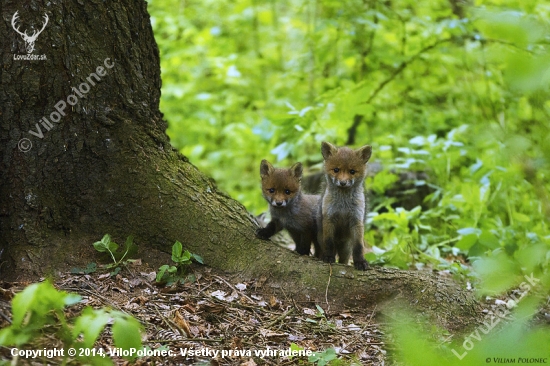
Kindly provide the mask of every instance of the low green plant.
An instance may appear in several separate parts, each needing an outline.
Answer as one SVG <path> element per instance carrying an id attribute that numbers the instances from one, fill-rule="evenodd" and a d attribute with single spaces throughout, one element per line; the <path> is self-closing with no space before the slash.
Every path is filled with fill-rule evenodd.
<path id="1" fill-rule="evenodd" d="M 194 261 L 204 265 L 202 257 L 196 254 L 191 253 L 187 250 L 183 251 L 183 245 L 177 240 L 172 247 L 172 254 L 171 258 L 175 265 L 163 265 L 160 267 L 156 277 L 156 281 L 170 285 L 179 281 L 182 285 L 187 280 L 193 280 L 190 276 L 186 276 L 186 268 Z"/>
<path id="2" fill-rule="evenodd" d="M 72 268 L 71 271 L 72 274 L 88 274 L 93 273 L 97 271 L 97 264 L 94 262 L 89 262 L 85 268 L 75 267 Z"/>
<path id="3" fill-rule="evenodd" d="M 317 312 L 315 314 L 316 319 L 320 319 L 319 320 L 315 320 L 308 317 L 306 320 L 307 322 L 314 323 L 316 324 L 324 321 L 325 323 L 330 324 L 330 323 L 326 317 L 325 312 L 319 305 L 316 305 Z"/>
<path id="4" fill-rule="evenodd" d="M 319 366 L 323 366 L 326 365 L 333 360 L 337 359 L 337 356 L 335 351 L 333 348 L 329 348 L 325 350 L 326 351 L 316 353 L 308 358 L 308 361 L 313 363 Z"/>
<path id="5" fill-rule="evenodd" d="M 94 309 L 87 306 L 77 318 L 69 320 L 65 317 L 65 308 L 80 302 L 82 298 L 77 294 L 57 290 L 49 281 L 32 284 L 13 297 L 12 304 L 12 321 L 10 326 L 0 330 L 0 346 L 13 346 L 20 347 L 26 344 L 38 343 L 40 338 L 47 337 L 51 343 L 51 336 L 59 338 L 63 343 L 63 364 L 72 357 L 80 363 L 86 363 L 96 365 L 111 365 L 112 363 L 107 353 L 102 348 L 95 350 L 93 346 L 108 323 L 112 322 L 112 335 L 115 346 L 128 351 L 132 348 L 141 349 L 141 340 L 140 336 L 141 326 L 137 320 L 129 315 L 119 311 L 108 309 Z M 75 349 L 75 353 L 70 355 L 69 349 Z"/>
<path id="6" fill-rule="evenodd" d="M 120 246 L 112 240 L 109 234 L 105 234 L 103 238 L 93 244 L 94 248 L 99 252 L 108 253 L 112 259 L 113 263 L 108 264 L 103 266 L 105 268 L 114 270 L 110 273 L 113 276 L 119 273 L 121 269 L 121 265 L 126 265 L 136 260 L 131 259 L 128 257 L 137 252 L 137 246 L 133 242 L 133 236 L 128 236 L 125 243 L 124 248 L 120 250 Z"/>

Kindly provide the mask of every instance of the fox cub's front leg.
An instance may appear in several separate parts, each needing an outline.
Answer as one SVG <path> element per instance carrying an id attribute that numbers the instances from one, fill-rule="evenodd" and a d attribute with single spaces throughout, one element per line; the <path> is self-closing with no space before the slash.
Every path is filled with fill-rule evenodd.
<path id="1" fill-rule="evenodd" d="M 261 239 L 265 240 L 269 240 L 273 235 L 282 230 L 281 226 L 274 220 L 273 220 L 268 223 L 266 227 L 257 229 L 256 232 L 256 236 Z"/>
<path id="2" fill-rule="evenodd" d="M 335 236 L 334 238 L 335 231 L 335 227 L 333 223 L 328 220 L 324 220 L 322 224 L 322 258 L 324 262 L 329 263 L 334 263 L 335 261 L 336 250 L 335 245 Z"/>
<path id="3" fill-rule="evenodd" d="M 364 231 L 364 226 L 362 222 L 352 228 L 352 255 L 355 268 L 359 270 L 366 270 L 368 267 L 368 263 L 364 257 L 365 252 L 364 245 L 364 237 L 363 239 Z"/>
<path id="4" fill-rule="evenodd" d="M 298 232 L 292 233 L 291 231 L 291 236 L 296 244 L 296 246 L 295 250 L 298 254 L 303 255 L 309 255 L 310 253 L 311 244 L 312 240 L 312 236 L 311 233 L 307 232 Z"/>

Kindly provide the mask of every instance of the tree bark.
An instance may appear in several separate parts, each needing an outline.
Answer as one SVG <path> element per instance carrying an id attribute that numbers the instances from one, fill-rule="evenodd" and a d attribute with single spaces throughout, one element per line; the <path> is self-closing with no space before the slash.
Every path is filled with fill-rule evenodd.
<path id="1" fill-rule="evenodd" d="M 87 263 L 91 244 L 107 233 L 118 239 L 133 234 L 142 251 L 157 249 L 168 253 L 174 240 L 180 240 L 185 248 L 202 256 L 208 266 L 233 273 L 241 278 L 266 277 L 269 290 L 292 297 L 297 301 L 327 302 L 334 309 L 343 305 L 371 307 L 399 297 L 421 311 L 429 311 L 439 323 L 451 329 L 458 328 L 475 320 L 478 315 L 475 299 L 454 283 L 430 274 L 375 268 L 362 273 L 345 266 L 333 266 L 328 288 L 330 267 L 312 258 L 298 256 L 269 242 L 256 239 L 254 233 L 257 225 L 242 205 L 218 190 L 213 182 L 171 147 L 159 107 L 160 85 L 159 55 L 144 1 L 8 0 L 0 3 L 2 46 L 0 155 L 0 276 L 6 280 L 47 273 L 52 268 L 61 268 L 68 263 Z M 42 25 L 45 13 L 50 20 L 36 41 L 34 54 L 46 55 L 46 60 L 29 61 L 18 59 L 15 55 L 26 54 L 25 43 L 10 25 L 15 11 L 19 13 L 20 30 L 30 34 Z M 66 108 L 60 111 L 60 101 L 65 101 Z M 97 79 L 91 73 L 104 74 Z"/>

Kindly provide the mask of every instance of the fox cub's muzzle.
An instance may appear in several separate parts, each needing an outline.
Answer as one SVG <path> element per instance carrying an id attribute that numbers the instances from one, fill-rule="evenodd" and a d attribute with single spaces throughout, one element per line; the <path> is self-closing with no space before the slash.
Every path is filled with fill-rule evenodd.
<path id="1" fill-rule="evenodd" d="M 353 179 L 347 180 L 339 180 L 334 177 L 332 177 L 333 182 L 336 186 L 344 188 L 347 188 L 353 186 L 354 181 Z"/>
<path id="2" fill-rule="evenodd" d="M 287 205 L 287 201 L 285 200 L 280 201 L 276 200 L 272 200 L 271 203 L 272 206 L 277 207 L 285 207 Z"/>

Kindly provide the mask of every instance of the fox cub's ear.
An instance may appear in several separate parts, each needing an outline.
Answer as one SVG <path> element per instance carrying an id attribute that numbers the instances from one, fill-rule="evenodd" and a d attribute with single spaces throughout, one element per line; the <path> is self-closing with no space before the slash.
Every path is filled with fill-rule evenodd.
<path id="1" fill-rule="evenodd" d="M 357 155 L 363 160 L 363 163 L 367 163 L 371 156 L 372 152 L 372 148 L 370 145 L 366 145 L 356 150 Z"/>
<path id="2" fill-rule="evenodd" d="M 335 146 L 327 142 L 322 142 L 321 151 L 324 159 L 327 160 L 330 156 L 335 154 L 337 152 L 338 148 Z"/>
<path id="3" fill-rule="evenodd" d="M 274 169 L 272 165 L 266 160 L 265 159 L 261 161 L 260 168 L 260 174 L 262 178 L 265 177 L 269 176 L 273 171 Z"/>
<path id="4" fill-rule="evenodd" d="M 299 162 L 297 163 L 296 163 L 289 169 L 291 176 L 292 176 L 298 179 L 298 180 L 301 179 L 303 170 L 302 164 Z"/>

